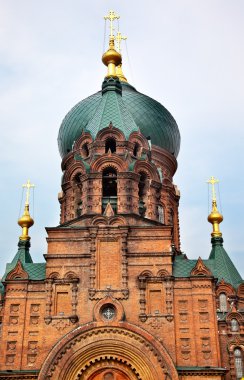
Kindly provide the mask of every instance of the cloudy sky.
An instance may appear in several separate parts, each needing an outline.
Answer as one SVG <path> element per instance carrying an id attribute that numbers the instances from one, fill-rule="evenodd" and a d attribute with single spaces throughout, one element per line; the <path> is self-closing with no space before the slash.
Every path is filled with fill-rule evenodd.
<path id="1" fill-rule="evenodd" d="M 128 37 L 127 44 L 123 51 L 124 71 L 128 79 L 137 89 L 161 102 L 174 116 L 179 126 L 182 138 L 181 149 L 178 159 L 179 166 L 174 181 L 181 190 L 180 219 L 182 250 L 191 258 L 207 258 L 211 249 L 210 240 L 211 227 L 207 221 L 208 209 L 208 195 L 206 181 L 212 174 L 220 180 L 221 207 L 224 218 L 221 228 L 225 242 L 224 247 L 244 277 L 244 180 L 243 176 L 244 158 L 244 73 L 243 20 L 244 0 L 135 0 L 131 1 L 91 0 L 35 0 L 0 0 L 0 72 L 1 180 L 0 189 L 2 206 L 0 252 L 0 273 L 3 274 L 7 262 L 11 261 L 16 252 L 20 229 L 17 224 L 22 193 L 22 185 L 29 177 L 35 185 L 34 214 L 35 224 L 31 230 L 31 253 L 35 262 L 41 262 L 46 251 L 45 226 L 56 226 L 59 222 L 59 207 L 57 195 L 60 190 L 60 159 L 56 141 L 59 127 L 64 116 L 78 101 L 99 90 L 106 71 L 101 61 L 104 43 L 104 17 L 110 8 L 120 14 L 120 31 Z"/>

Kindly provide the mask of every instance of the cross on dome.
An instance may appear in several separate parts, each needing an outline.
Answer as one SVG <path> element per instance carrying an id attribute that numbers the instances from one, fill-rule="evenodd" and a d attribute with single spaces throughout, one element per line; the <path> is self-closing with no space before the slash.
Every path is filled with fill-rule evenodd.
<path id="1" fill-rule="evenodd" d="M 113 38 L 114 36 L 113 34 L 114 28 L 113 24 L 114 20 L 118 19 L 121 17 L 115 13 L 115 12 L 111 10 L 107 16 L 104 16 L 105 21 L 106 20 L 109 20 L 110 22 L 110 38 Z"/>
<path id="2" fill-rule="evenodd" d="M 206 182 L 212 185 L 212 201 L 216 201 L 216 197 L 215 184 L 220 182 L 219 181 L 219 180 L 215 178 L 212 175 L 209 180 Z"/>
<path id="3" fill-rule="evenodd" d="M 127 38 L 126 36 L 122 36 L 121 32 L 118 31 L 116 37 L 115 36 L 117 43 L 117 48 L 118 52 L 122 53 L 121 52 L 121 44 L 122 40 L 126 40 Z"/>
<path id="4" fill-rule="evenodd" d="M 28 179 L 26 184 L 23 184 L 22 187 L 27 189 L 26 192 L 26 198 L 25 205 L 29 205 L 30 189 L 35 187 L 35 186 L 33 183 L 32 185 L 29 179 Z"/>

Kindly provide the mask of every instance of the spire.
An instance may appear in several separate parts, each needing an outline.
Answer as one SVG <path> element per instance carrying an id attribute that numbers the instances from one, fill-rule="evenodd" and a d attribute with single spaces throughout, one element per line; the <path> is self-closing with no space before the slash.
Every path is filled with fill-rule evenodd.
<path id="1" fill-rule="evenodd" d="M 217 206 L 216 194 L 215 189 L 215 184 L 219 182 L 219 180 L 218 180 L 213 177 L 212 177 L 206 182 L 212 185 L 212 210 L 208 217 L 208 221 L 213 225 L 213 231 L 211 234 L 212 237 L 221 237 L 222 235 L 221 231 L 220 233 L 219 224 L 223 221 L 223 217 L 219 212 Z"/>
<path id="2" fill-rule="evenodd" d="M 223 220 L 223 216 L 219 212 L 217 206 L 217 201 L 216 196 L 215 185 L 220 181 L 213 177 L 212 177 L 206 182 L 212 185 L 212 211 L 208 217 L 208 221 L 213 225 L 213 231 L 211 234 L 212 238 L 211 239 L 212 249 L 209 258 L 209 263 L 213 262 L 213 272 L 215 277 L 218 278 L 218 281 L 221 281 L 221 279 L 235 287 L 236 287 L 243 281 L 238 271 L 225 250 L 223 246 L 223 242 L 222 233 L 220 232 L 219 225 Z"/>
<path id="3" fill-rule="evenodd" d="M 122 66 L 122 61 L 116 68 L 116 74 L 120 81 L 127 82 L 127 80 L 123 73 Z M 121 44 L 122 40 L 126 40 L 127 38 L 126 36 L 122 36 L 122 35 L 118 30 L 116 37 L 117 45 L 117 49 L 120 54 L 121 54 Z"/>
<path id="4" fill-rule="evenodd" d="M 104 17 L 105 20 L 109 20 L 110 22 L 110 28 L 109 45 L 109 49 L 104 53 L 102 57 L 102 61 L 108 68 L 107 78 L 112 76 L 112 77 L 116 76 L 116 66 L 120 65 L 122 61 L 121 55 L 115 48 L 115 46 L 114 41 L 115 43 L 114 28 L 113 23 L 115 19 L 119 19 L 120 16 L 116 15 L 114 11 L 110 11 L 108 15 Z"/>
<path id="5" fill-rule="evenodd" d="M 22 241 L 30 240 L 30 236 L 28 235 L 28 231 L 30 227 L 34 224 L 34 220 L 31 217 L 29 213 L 29 205 L 30 189 L 33 188 L 34 188 L 34 184 L 31 184 L 30 181 L 30 180 L 26 181 L 28 182 L 21 187 L 26 188 L 26 198 L 24 212 L 22 216 L 18 221 L 18 223 L 22 228 L 22 234 L 19 239 Z"/>

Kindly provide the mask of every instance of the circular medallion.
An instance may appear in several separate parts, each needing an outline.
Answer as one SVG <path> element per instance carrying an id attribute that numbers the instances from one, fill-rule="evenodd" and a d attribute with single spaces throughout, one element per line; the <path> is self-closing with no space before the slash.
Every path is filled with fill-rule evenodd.
<path id="1" fill-rule="evenodd" d="M 101 311 L 102 317 L 106 320 L 110 321 L 115 317 L 116 311 L 115 307 L 113 305 L 109 304 L 110 305 L 105 305 L 102 309 Z"/>

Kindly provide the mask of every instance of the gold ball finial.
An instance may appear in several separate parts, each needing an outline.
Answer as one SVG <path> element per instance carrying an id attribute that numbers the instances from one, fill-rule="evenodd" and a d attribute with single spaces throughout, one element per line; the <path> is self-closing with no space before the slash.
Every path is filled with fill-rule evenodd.
<path id="1" fill-rule="evenodd" d="M 212 237 L 221 237 L 222 235 L 221 231 L 220 233 L 219 224 L 223 221 L 223 217 L 222 214 L 220 214 L 217 208 L 217 204 L 215 200 L 213 200 L 212 203 L 212 210 L 208 217 L 208 221 L 213 225 L 213 232 L 211 233 Z"/>
<path id="2" fill-rule="evenodd" d="M 102 61 L 108 68 L 108 72 L 107 76 L 116 76 L 116 67 L 122 63 L 122 58 L 120 53 L 115 50 L 114 39 L 113 37 L 110 37 L 109 48 L 103 55 L 102 57 Z"/>
<path id="3" fill-rule="evenodd" d="M 23 214 L 21 218 L 19 218 L 18 223 L 22 229 L 22 235 L 20 236 L 20 240 L 30 240 L 30 236 L 28 234 L 28 229 L 34 224 L 34 220 L 31 217 L 29 213 L 29 205 L 25 205 L 24 213 Z"/>

